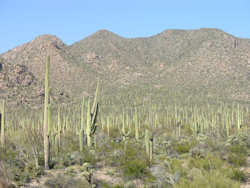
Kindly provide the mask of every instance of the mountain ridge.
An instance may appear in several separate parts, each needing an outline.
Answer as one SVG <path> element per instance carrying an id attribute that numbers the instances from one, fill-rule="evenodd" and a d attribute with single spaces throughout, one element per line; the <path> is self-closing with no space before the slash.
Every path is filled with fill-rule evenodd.
<path id="1" fill-rule="evenodd" d="M 125 38 L 107 30 L 99 30 L 91 35 L 81 40 L 70 45 L 65 44 L 62 40 L 55 36 L 46 34 L 37 37 L 31 41 L 0 55 L 3 60 L 11 64 L 19 64 L 27 66 L 30 72 L 41 82 L 44 80 L 44 62 L 47 55 L 51 55 L 51 68 L 52 86 L 56 91 L 56 93 L 65 92 L 71 97 L 79 97 L 83 95 L 89 95 L 93 90 L 96 84 L 98 78 L 103 80 L 104 90 L 108 91 L 123 88 L 137 87 L 142 88 L 147 85 L 152 88 L 156 89 L 167 88 L 195 91 L 206 93 L 206 91 L 229 97 L 234 100 L 250 101 L 249 93 L 250 47 L 250 39 L 242 39 L 226 33 L 218 29 L 202 28 L 198 30 L 167 30 L 149 37 Z"/>

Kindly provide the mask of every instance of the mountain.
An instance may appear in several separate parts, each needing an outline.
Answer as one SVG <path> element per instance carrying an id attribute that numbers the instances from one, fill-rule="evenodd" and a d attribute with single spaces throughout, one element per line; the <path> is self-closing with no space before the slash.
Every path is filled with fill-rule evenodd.
<path id="1" fill-rule="evenodd" d="M 86 38 L 68 47 L 69 51 L 73 56 L 77 57 L 79 62 L 84 62 L 93 67 L 98 75 L 106 73 L 103 77 L 108 79 L 113 84 L 118 86 L 145 84 L 150 83 L 151 86 L 158 88 L 170 87 L 173 88 L 184 88 L 187 90 L 203 90 L 215 92 L 219 94 L 223 92 L 231 97 L 235 99 L 249 99 L 249 89 L 250 40 L 237 38 L 220 30 L 203 28 L 199 30 L 167 30 L 157 35 L 147 38 L 140 38 L 126 39 L 105 30 L 101 30 Z"/>
<path id="2" fill-rule="evenodd" d="M 4 62 L 15 65 L 24 65 L 30 72 L 38 82 L 42 83 L 44 76 L 44 62 L 47 55 L 51 55 L 51 71 L 52 87 L 55 94 L 62 93 L 70 98 L 78 98 L 83 95 L 88 95 L 93 92 L 98 78 L 102 80 L 104 93 L 112 93 L 132 88 L 138 89 L 148 87 L 155 91 L 163 89 L 164 90 L 188 91 L 189 94 L 196 94 L 217 96 L 222 96 L 232 100 L 250 101 L 250 39 L 243 39 L 235 37 L 218 29 L 213 29 L 204 28 L 197 30 L 166 30 L 156 35 L 145 38 L 124 38 L 116 34 L 106 30 L 100 30 L 85 38 L 69 46 L 65 44 L 55 36 L 51 35 L 43 35 L 36 38 L 34 40 L 0 55 Z"/>
<path id="3" fill-rule="evenodd" d="M 1 97 L 8 99 L 10 104 L 14 104 L 15 105 L 19 104 L 40 103 L 42 99 L 41 97 L 43 93 L 43 92 L 38 82 L 32 73 L 28 71 L 26 66 L 17 64 L 13 65 L 8 63 L 3 62 L 2 58 L 1 60 L 0 58 L 0 93 Z"/>

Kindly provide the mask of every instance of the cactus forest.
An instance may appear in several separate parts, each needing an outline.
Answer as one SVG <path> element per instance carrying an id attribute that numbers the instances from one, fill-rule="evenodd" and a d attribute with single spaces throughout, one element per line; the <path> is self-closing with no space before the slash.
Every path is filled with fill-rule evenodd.
<path id="1" fill-rule="evenodd" d="M 54 103 L 50 98 L 50 56 L 43 61 L 46 68 L 44 83 L 45 94 L 42 108 L 32 110 L 24 108 L 8 109 L 8 105 L 5 100 L 1 101 L 1 142 L 0 163 L 1 175 L 14 187 L 47 187 L 51 188 L 62 187 L 117 187 L 169 187 L 177 188 L 188 187 L 192 188 L 199 187 L 226 187 L 240 187 L 240 183 L 246 181 L 247 177 L 244 168 L 249 162 L 248 156 L 250 151 L 249 116 L 249 105 L 244 103 L 223 101 L 217 99 L 212 101 L 192 103 L 187 99 L 180 100 L 171 96 L 166 93 L 165 99 L 160 101 L 153 100 L 155 96 L 149 96 L 150 100 L 145 100 L 136 96 L 120 98 L 120 103 L 104 96 L 102 92 L 102 80 L 96 77 L 96 92 L 88 97 L 83 96 L 72 103 L 66 104 Z"/>

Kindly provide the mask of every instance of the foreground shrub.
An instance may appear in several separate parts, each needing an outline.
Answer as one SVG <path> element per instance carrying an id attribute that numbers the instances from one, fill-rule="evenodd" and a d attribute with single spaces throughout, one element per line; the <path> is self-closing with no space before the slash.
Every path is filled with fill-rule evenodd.
<path id="1" fill-rule="evenodd" d="M 134 160 L 132 161 L 128 161 L 123 165 L 122 169 L 125 177 L 127 177 L 129 179 L 137 179 L 137 178 L 141 179 L 145 177 L 150 175 L 149 171 L 148 171 L 146 163 L 143 161 Z"/>
<path id="2" fill-rule="evenodd" d="M 179 182 L 172 187 L 177 188 L 196 188 L 200 187 L 205 188 L 217 188 L 215 187 L 222 188 L 229 188 L 227 187 L 234 188 L 238 188 L 240 187 L 240 183 L 238 182 L 236 182 L 225 176 L 221 173 L 217 171 L 213 170 L 211 172 L 207 173 L 202 176 L 195 177 L 193 178 L 195 179 L 191 180 L 184 178 L 179 181 L 181 182 Z"/>

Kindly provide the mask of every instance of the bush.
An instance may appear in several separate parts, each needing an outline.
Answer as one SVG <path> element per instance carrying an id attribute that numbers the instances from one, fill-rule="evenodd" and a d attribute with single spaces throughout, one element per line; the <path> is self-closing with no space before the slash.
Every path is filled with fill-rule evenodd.
<path id="1" fill-rule="evenodd" d="M 129 179 L 138 179 L 136 178 L 142 179 L 144 177 L 149 175 L 150 174 L 148 170 L 147 171 L 147 166 L 145 162 L 143 161 L 133 160 L 131 161 L 127 161 L 122 168 L 125 178 L 126 176 Z"/>
<path id="2" fill-rule="evenodd" d="M 247 161 L 247 156 L 243 154 L 236 154 L 233 153 L 229 154 L 228 160 L 229 162 L 230 163 L 237 167 L 243 166 L 246 165 Z"/>
<path id="3" fill-rule="evenodd" d="M 184 179 L 184 178 L 178 183 L 173 186 L 173 188 L 201 188 L 199 187 L 206 188 L 212 188 L 216 187 L 221 188 L 229 188 L 227 187 L 234 188 L 239 188 L 239 183 L 232 180 L 215 171 L 214 171 L 202 176 L 204 177 L 195 178 L 191 181 L 188 179 Z"/>
<path id="4" fill-rule="evenodd" d="M 49 188 L 73 188 L 71 187 L 78 188 L 89 188 L 90 186 L 88 182 L 83 178 L 79 179 L 75 179 L 70 176 L 57 175 L 56 177 L 51 178 L 46 181 L 44 185 Z"/>
<path id="5" fill-rule="evenodd" d="M 245 173 L 238 169 L 233 169 L 231 177 L 231 179 L 242 182 L 246 180 L 246 175 L 244 174 Z"/>
<path id="6" fill-rule="evenodd" d="M 191 148 L 195 145 L 195 142 L 189 141 L 191 142 L 184 141 L 186 142 L 181 142 L 174 145 L 173 148 L 174 150 L 180 154 L 188 153 Z"/>
<path id="7" fill-rule="evenodd" d="M 233 153 L 238 154 L 247 155 L 248 151 L 247 153 L 247 147 L 244 145 L 236 144 L 234 144 L 228 147 L 228 151 L 232 152 Z"/>
<path id="8" fill-rule="evenodd" d="M 247 147 L 244 145 L 236 144 L 234 144 L 230 146 L 226 149 L 229 151 L 228 160 L 228 162 L 232 164 L 237 167 L 243 166 L 246 165 L 248 154 Z"/>
<path id="9" fill-rule="evenodd" d="M 204 158 L 190 158 L 189 162 L 189 166 L 190 168 L 194 167 L 200 169 L 206 170 L 207 171 L 215 169 L 221 169 L 224 164 L 224 163 L 220 158 L 219 156 L 214 155 L 211 153 L 207 153 L 207 156 Z"/>

